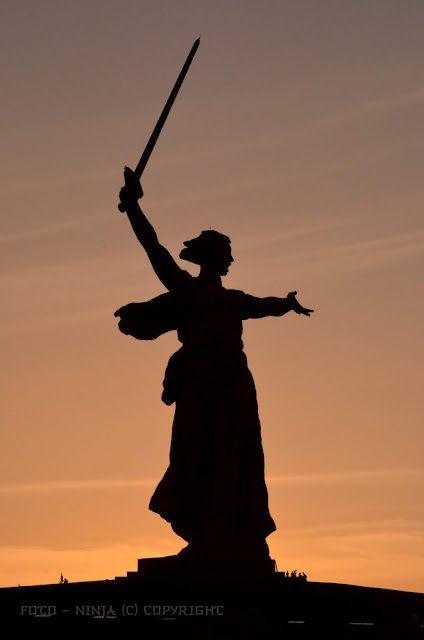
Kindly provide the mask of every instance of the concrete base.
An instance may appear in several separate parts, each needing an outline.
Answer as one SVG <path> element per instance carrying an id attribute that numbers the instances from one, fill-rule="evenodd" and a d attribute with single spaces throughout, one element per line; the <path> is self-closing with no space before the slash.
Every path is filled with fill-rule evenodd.
<path id="1" fill-rule="evenodd" d="M 270 558 L 261 558 L 237 556 L 220 558 L 216 557 L 196 559 L 177 555 L 157 558 L 146 558 L 138 560 L 138 573 L 140 577 L 164 579 L 175 578 L 198 577 L 204 579 L 208 577 L 213 578 L 265 578 L 273 575 L 276 571 L 276 562 Z"/>

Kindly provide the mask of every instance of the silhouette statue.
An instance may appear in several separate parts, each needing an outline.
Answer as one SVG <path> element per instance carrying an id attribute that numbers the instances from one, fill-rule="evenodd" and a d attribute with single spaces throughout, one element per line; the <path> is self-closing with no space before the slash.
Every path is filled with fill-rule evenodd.
<path id="1" fill-rule="evenodd" d="M 139 181 L 131 170 L 126 168 L 124 173 L 126 185 L 120 190 L 120 199 L 137 238 L 144 248 L 158 277 L 169 291 L 146 303 L 131 303 L 117 310 L 114 315 L 120 317 L 119 328 L 123 333 L 144 340 L 151 340 L 168 331 L 176 330 L 182 346 L 170 359 L 165 374 L 162 401 L 168 405 L 175 404 L 169 467 L 152 496 L 149 508 L 170 523 L 174 531 L 188 543 L 179 555 L 196 558 L 219 556 L 270 557 L 266 537 L 276 529 L 268 507 L 268 496 L 264 476 L 264 462 L 255 386 L 243 351 L 242 320 L 272 316 L 281 316 L 290 311 L 309 316 L 312 311 L 301 306 L 292 291 L 286 298 L 258 298 L 236 290 L 228 290 L 222 286 L 221 277 L 226 275 L 233 260 L 229 238 L 213 230 L 203 231 L 198 237 L 185 242 L 179 257 L 200 266 L 200 276 L 194 277 L 179 267 L 169 253 L 159 242 L 155 232 L 138 205 L 138 200 L 143 194 Z"/>

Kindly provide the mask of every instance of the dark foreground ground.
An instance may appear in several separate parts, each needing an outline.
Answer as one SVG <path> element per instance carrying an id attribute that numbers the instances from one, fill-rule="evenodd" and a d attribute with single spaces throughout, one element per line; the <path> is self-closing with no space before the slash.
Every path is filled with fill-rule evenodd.
<path id="1" fill-rule="evenodd" d="M 407 640 L 424 639 L 424 594 L 338 584 L 310 582 L 297 578 L 287 578 L 277 572 L 249 572 L 247 567 L 237 573 L 214 572 L 210 567 L 202 568 L 197 565 L 195 571 L 148 571 L 130 572 L 126 578 L 94 582 L 60 584 L 0 589 L 0 609 L 3 625 L 11 625 L 8 638 L 28 632 L 41 638 L 58 637 L 64 632 L 78 638 L 130 638 L 218 640 L 242 638 L 251 639 L 358 639 Z"/>

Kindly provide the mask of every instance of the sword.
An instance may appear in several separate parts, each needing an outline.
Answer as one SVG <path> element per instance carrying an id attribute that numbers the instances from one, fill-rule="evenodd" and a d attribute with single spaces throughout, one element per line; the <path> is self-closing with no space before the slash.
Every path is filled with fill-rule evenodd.
<path id="1" fill-rule="evenodd" d="M 137 179 L 140 179 L 149 159 L 167 118 L 186 75 L 200 43 L 200 37 L 194 43 L 171 92 L 159 118 L 136 167 L 134 174 Z M 125 212 L 125 205 L 121 202 L 118 206 L 119 211 Z"/>

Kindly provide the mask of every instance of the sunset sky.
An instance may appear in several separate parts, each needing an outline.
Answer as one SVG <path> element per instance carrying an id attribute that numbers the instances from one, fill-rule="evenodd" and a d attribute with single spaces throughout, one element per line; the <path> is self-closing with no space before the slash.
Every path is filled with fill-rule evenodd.
<path id="1" fill-rule="evenodd" d="M 143 177 L 143 208 L 163 243 L 177 259 L 184 241 L 211 227 L 231 237 L 235 261 L 222 284 L 258 296 L 282 296 L 296 289 L 300 303 L 316 310 L 311 318 L 296 315 L 245 321 L 243 340 L 257 389 L 271 513 L 278 528 L 267 540 L 279 569 L 305 571 L 309 579 L 424 592 L 423 272 L 424 50 L 424 2 L 418 0 L 102 0 L 3 0 L 0 7 L 2 147 L 1 196 L 1 342 L 2 438 L 0 452 L 0 586 L 58 582 L 61 572 L 70 582 L 111 578 L 136 569 L 137 558 L 176 554 L 185 544 L 163 519 L 148 510 L 148 501 L 167 467 L 174 408 L 161 403 L 162 381 L 168 358 L 180 347 L 174 332 L 147 343 L 120 334 L 113 311 L 127 302 L 147 300 L 165 291 L 117 205 L 124 164 L 134 168 L 194 40 L 201 35 L 200 48 Z M 197 266 L 180 261 L 181 266 L 196 275 Z"/>

